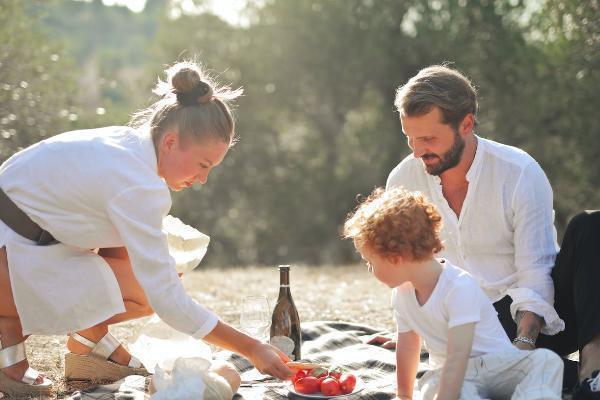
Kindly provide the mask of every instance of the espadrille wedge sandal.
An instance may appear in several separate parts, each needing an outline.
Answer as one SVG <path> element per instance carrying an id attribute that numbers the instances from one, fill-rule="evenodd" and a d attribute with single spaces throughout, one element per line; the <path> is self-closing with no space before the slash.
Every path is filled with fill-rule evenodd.
<path id="1" fill-rule="evenodd" d="M 145 376 L 149 374 L 140 361 L 132 355 L 128 366 L 118 364 L 108 359 L 112 354 L 120 345 L 119 341 L 108 332 L 97 344 L 76 333 L 71 333 L 71 338 L 92 349 L 90 353 L 86 355 L 81 355 L 69 352 L 65 356 L 65 378 L 69 380 L 115 381 L 130 375 L 141 375 Z"/>
<path id="2" fill-rule="evenodd" d="M 34 383 L 41 374 L 33 368 L 28 368 L 21 380 L 17 381 L 10 378 L 0 369 L 0 391 L 10 396 L 21 398 L 28 396 L 34 396 L 49 395 L 52 389 L 53 385 L 52 381 L 44 377 L 42 382 L 38 384 Z M 16 364 L 26 359 L 26 354 L 24 342 L 5 348 L 0 344 L 0 368 L 6 368 Z"/>

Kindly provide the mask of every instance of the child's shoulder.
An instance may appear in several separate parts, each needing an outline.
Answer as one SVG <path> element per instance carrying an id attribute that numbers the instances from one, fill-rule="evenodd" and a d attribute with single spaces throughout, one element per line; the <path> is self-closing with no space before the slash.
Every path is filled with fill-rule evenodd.
<path id="1" fill-rule="evenodd" d="M 405 304 L 408 299 L 412 296 L 414 296 L 414 287 L 408 282 L 406 282 L 401 285 L 393 288 L 391 294 L 391 299 L 392 307 L 395 308 L 401 304 Z"/>
<path id="2" fill-rule="evenodd" d="M 470 273 L 463 269 L 451 263 L 447 260 L 442 260 L 444 265 L 444 270 L 445 280 L 449 286 L 459 286 L 464 288 L 473 287 L 479 288 L 479 285 L 475 279 Z"/>

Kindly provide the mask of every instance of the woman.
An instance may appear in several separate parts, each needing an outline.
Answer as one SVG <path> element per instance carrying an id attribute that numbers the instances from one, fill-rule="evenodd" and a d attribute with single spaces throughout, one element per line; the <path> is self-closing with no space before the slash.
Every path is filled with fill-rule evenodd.
<path id="1" fill-rule="evenodd" d="M 156 313 L 175 329 L 247 357 L 259 371 L 284 379 L 292 373 L 284 363 L 288 358 L 277 349 L 247 336 L 219 320 L 217 316 L 193 300 L 185 293 L 174 267 L 175 262 L 168 253 L 167 240 L 161 225 L 171 206 L 170 189 L 176 191 L 206 182 L 211 169 L 220 164 L 234 140 L 234 122 L 226 101 L 235 99 L 242 92 L 215 86 L 195 63 L 181 62 L 167 69 L 167 80 L 159 83 L 154 92 L 163 97 L 147 109 L 135 114 L 130 127 L 112 127 L 63 133 L 31 146 L 11 157 L 0 168 L 0 391 L 19 395 L 48 393 L 53 385 L 44 375 L 29 368 L 23 344 L 29 334 L 69 334 L 65 359 L 66 379 L 118 379 L 127 375 L 144 373 L 145 369 L 108 332 L 108 325 Z"/>

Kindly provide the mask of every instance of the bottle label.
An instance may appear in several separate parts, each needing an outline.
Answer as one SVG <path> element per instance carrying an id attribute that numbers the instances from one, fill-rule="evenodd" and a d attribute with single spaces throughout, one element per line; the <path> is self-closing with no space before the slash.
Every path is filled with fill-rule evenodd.
<path id="1" fill-rule="evenodd" d="M 270 340 L 270 344 L 277 348 L 287 355 L 291 360 L 295 360 L 293 353 L 295 345 L 293 340 L 288 337 L 284 336 L 273 336 Z"/>

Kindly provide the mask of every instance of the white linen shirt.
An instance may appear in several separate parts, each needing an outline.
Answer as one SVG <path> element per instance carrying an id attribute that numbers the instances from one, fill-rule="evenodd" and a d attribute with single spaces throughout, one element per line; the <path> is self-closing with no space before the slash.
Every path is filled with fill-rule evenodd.
<path id="1" fill-rule="evenodd" d="M 16 234 L 2 223 L 0 227 L 0 246 L 6 245 L 12 289 L 24 334 L 62 334 L 90 327 L 126 310 L 118 284 L 109 265 L 91 249 L 126 246 L 134 274 L 146 294 L 150 305 L 160 318 L 177 330 L 198 338 L 204 337 L 216 326 L 218 319 L 216 315 L 192 299 L 185 291 L 175 269 L 175 262 L 169 253 L 166 234 L 162 229 L 162 221 L 171 207 L 170 192 L 164 180 L 158 176 L 156 154 L 151 137 L 126 127 L 109 127 L 97 129 L 67 132 L 42 141 L 16 154 L 0 166 L 0 186 L 11 199 L 40 226 L 51 233 L 61 243 L 47 246 L 40 246 Z"/>
<path id="2" fill-rule="evenodd" d="M 472 164 L 466 176 L 469 186 L 461 211 L 458 217 L 443 196 L 440 178 L 427 173 L 421 160 L 411 154 L 392 170 L 388 178 L 386 188 L 402 186 L 408 190 L 421 192 L 438 208 L 443 220 L 441 235 L 445 248 L 439 255 L 464 269 L 474 276 L 491 301 L 496 301 L 508 294 L 512 299 L 511 312 L 514 319 L 517 310 L 527 310 L 542 316 L 546 322 L 542 332 L 551 335 L 564 329 L 564 323 L 553 308 L 554 298 L 554 286 L 550 275 L 559 248 L 556 239 L 556 231 L 554 226 L 553 197 L 549 182 L 541 168 L 534 159 L 522 150 L 479 137 L 477 137 L 477 150 Z"/>
<path id="3" fill-rule="evenodd" d="M 475 322 L 475 330 L 469 358 L 492 353 L 519 351 L 511 343 L 497 318 L 497 314 L 491 303 L 471 275 L 447 261 L 441 260 L 444 267 L 430 296 L 423 305 L 419 305 L 413 285 L 409 282 L 397 287 L 392 290 L 391 304 L 394 310 L 398 333 L 413 331 L 422 338 L 430 354 L 429 365 L 433 368 L 441 368 L 446 361 L 448 346 L 448 333 L 450 328 Z"/>

